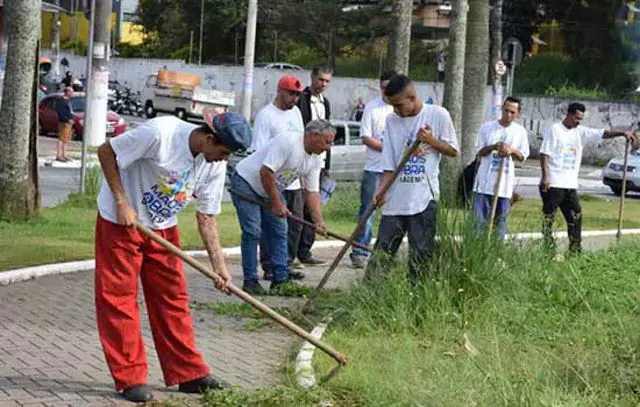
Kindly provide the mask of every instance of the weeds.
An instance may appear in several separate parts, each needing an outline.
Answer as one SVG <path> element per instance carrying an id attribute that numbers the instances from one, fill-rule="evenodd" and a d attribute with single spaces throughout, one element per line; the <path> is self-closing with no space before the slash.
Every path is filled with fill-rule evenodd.
<path id="1" fill-rule="evenodd" d="M 638 397 L 634 392 L 640 382 L 640 329 L 636 321 L 640 313 L 638 284 L 637 251 L 632 241 L 603 251 L 556 262 L 541 244 L 501 244 L 475 232 L 471 220 L 444 214 L 440 219 L 439 237 L 430 265 L 423 268 L 421 282 L 412 285 L 408 280 L 406 263 L 402 258 L 369 283 L 358 285 L 339 295 L 325 295 L 315 306 L 323 309 L 342 308 L 346 313 L 333 324 L 325 340 L 347 354 L 352 362 L 326 389 L 332 392 L 347 392 L 368 406 L 409 405 L 429 406 L 498 405 L 573 405 L 577 406 L 638 405 Z M 332 361 L 320 357 L 315 361 L 320 371 L 332 369 Z"/>

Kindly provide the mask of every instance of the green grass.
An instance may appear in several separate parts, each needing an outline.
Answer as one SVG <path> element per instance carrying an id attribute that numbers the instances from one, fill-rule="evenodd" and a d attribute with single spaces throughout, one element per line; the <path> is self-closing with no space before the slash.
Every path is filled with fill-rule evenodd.
<path id="1" fill-rule="evenodd" d="M 0 270 L 4 270 L 28 266 L 93 258 L 95 218 L 97 213 L 94 197 L 73 194 L 68 201 L 54 208 L 46 208 L 42 210 L 40 216 L 27 221 L 0 221 Z M 358 186 L 354 183 L 341 183 L 330 203 L 323 209 L 327 224 L 335 232 L 348 236 L 355 226 L 359 202 Z M 612 229 L 617 228 L 618 200 L 583 199 L 584 229 Z M 540 208 L 540 201 L 531 199 L 520 202 L 515 205 L 509 222 L 510 231 L 539 231 L 541 223 Z M 235 211 L 231 204 L 224 203 L 218 219 L 222 247 L 238 246 L 240 239 L 240 230 Z M 183 249 L 202 249 L 202 244 L 197 229 L 194 206 L 190 205 L 178 215 Z M 625 228 L 640 228 L 640 201 L 628 199 L 625 208 Z M 87 191 L 96 194 L 99 177 L 89 171 Z M 561 230 L 565 228 L 562 216 L 558 215 L 557 228 Z"/>
<path id="2" fill-rule="evenodd" d="M 245 392 L 237 391 L 205 397 L 201 402 L 207 406 L 312 406 L 326 400 L 340 406 L 637 406 L 640 402 L 637 392 L 640 387 L 640 301 L 637 239 L 606 250 L 575 257 L 559 262 L 541 245 L 532 242 L 525 247 L 505 246 L 461 232 L 459 223 L 436 247 L 433 261 L 422 269 L 423 279 L 415 287 L 408 282 L 406 268 L 401 261 L 373 282 L 356 285 L 341 293 L 331 293 L 320 298 L 311 312 L 320 315 L 338 307 L 344 310 L 322 339 L 349 357 L 349 364 L 331 381 L 307 394 L 296 389 L 292 375 L 285 376 L 282 389 Z M 327 373 L 336 362 L 317 350 L 314 361 L 317 377 Z M 464 233 L 463 241 L 452 240 L 453 232 Z"/>

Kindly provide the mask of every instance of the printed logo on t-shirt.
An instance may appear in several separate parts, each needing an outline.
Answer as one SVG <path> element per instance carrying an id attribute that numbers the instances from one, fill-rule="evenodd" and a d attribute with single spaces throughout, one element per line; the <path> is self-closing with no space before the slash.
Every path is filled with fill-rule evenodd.
<path id="1" fill-rule="evenodd" d="M 291 169 L 285 169 L 276 173 L 276 185 L 279 190 L 284 190 L 292 184 L 299 175 L 298 171 L 295 171 Z"/>
<path id="2" fill-rule="evenodd" d="M 491 152 L 491 159 L 490 170 L 493 172 L 498 172 L 500 167 L 501 162 L 504 157 L 500 157 L 496 151 Z M 508 135 L 506 131 L 502 131 L 501 135 L 498 138 L 498 142 L 508 142 Z M 509 166 L 506 161 L 503 169 L 503 173 L 509 172 Z M 510 156 L 508 159 L 510 160 Z"/>
<path id="3" fill-rule="evenodd" d="M 577 152 L 578 150 L 576 146 L 572 144 L 569 144 L 564 147 L 563 152 L 562 165 L 563 169 L 567 170 L 571 170 L 575 169 L 577 161 Z"/>
<path id="4" fill-rule="evenodd" d="M 399 182 L 406 183 L 419 183 L 424 181 L 426 173 L 426 155 L 429 153 L 430 147 L 422 143 L 406 164 L 399 178 Z M 410 148 L 413 143 L 415 138 L 412 137 L 408 137 L 405 143 L 405 148 Z"/>
<path id="5" fill-rule="evenodd" d="M 496 152 L 492 152 L 490 170 L 493 172 L 498 172 L 500 167 L 500 165 L 503 159 L 504 159 L 508 160 L 506 161 L 503 167 L 503 173 L 508 173 L 509 171 L 509 162 L 511 159 L 511 157 L 500 157 Z"/>
<path id="6" fill-rule="evenodd" d="M 191 168 L 181 172 L 170 172 L 167 177 L 160 178 L 156 184 L 151 187 L 149 191 L 145 192 L 143 196 L 143 204 L 147 209 L 151 222 L 158 224 L 162 223 L 176 215 L 188 202 L 189 195 L 192 188 L 190 180 L 192 172 Z"/>

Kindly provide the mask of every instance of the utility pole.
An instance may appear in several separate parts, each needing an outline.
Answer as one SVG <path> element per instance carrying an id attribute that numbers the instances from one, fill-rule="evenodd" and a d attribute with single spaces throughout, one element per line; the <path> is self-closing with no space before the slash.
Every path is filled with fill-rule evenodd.
<path id="1" fill-rule="evenodd" d="M 503 97 L 503 92 L 502 77 L 501 73 L 496 71 L 495 64 L 502 60 L 502 24 L 503 8 L 504 0 L 495 0 L 491 13 L 490 22 L 490 26 L 491 56 L 493 71 L 492 91 L 493 97 L 493 115 L 495 119 L 499 119 L 501 116 L 501 108 Z"/>
<path id="2" fill-rule="evenodd" d="M 59 6 L 60 8 L 60 0 L 56 0 L 56 5 L 58 8 L 54 14 L 53 29 L 53 45 L 52 43 L 54 61 L 53 62 L 53 73 L 57 78 L 60 74 L 60 30 L 61 24 Z"/>
<path id="3" fill-rule="evenodd" d="M 92 48 L 92 65 L 91 74 L 88 81 L 89 96 L 88 100 L 87 113 L 85 120 L 85 133 L 84 142 L 90 146 L 98 146 L 105 142 L 106 137 L 107 115 L 108 85 L 109 74 L 108 69 L 108 64 L 110 49 L 110 43 L 111 37 L 110 32 L 112 8 L 112 2 L 101 0 L 96 2 L 95 7 L 95 11 L 92 15 L 94 19 L 94 31 L 92 39 L 93 43 Z"/>
<path id="4" fill-rule="evenodd" d="M 277 57 L 278 39 L 278 32 L 279 31 L 275 30 L 274 35 L 274 51 L 273 62 L 277 62 L 278 58 Z"/>
<path id="5" fill-rule="evenodd" d="M 198 64 L 201 65 L 202 63 L 203 43 L 203 33 L 204 13 L 204 0 L 201 0 L 201 8 L 200 29 L 199 50 L 199 60 Z"/>
<path id="6" fill-rule="evenodd" d="M 193 30 L 191 30 L 190 35 L 190 39 L 189 54 L 188 63 L 191 64 L 192 62 L 192 58 L 193 42 L 193 38 L 194 34 Z"/>
<path id="7" fill-rule="evenodd" d="M 94 33 L 96 0 L 90 0 L 90 20 L 89 24 L 88 47 L 86 63 L 86 69 L 85 78 L 87 79 L 85 93 L 85 97 L 87 101 L 90 100 L 90 82 L 92 67 L 92 60 L 94 41 L 93 43 Z M 85 118 L 85 125 L 83 128 L 81 165 L 80 190 L 81 194 L 85 192 L 86 168 L 87 147 L 89 118 L 90 114 L 87 108 L 87 115 Z"/>
<path id="8" fill-rule="evenodd" d="M 257 18 L 258 4 L 257 0 L 249 0 L 245 45 L 243 97 L 242 102 L 242 110 L 241 112 L 247 121 L 250 121 L 252 96 L 253 76 L 254 64 L 255 42 L 255 38 Z"/>

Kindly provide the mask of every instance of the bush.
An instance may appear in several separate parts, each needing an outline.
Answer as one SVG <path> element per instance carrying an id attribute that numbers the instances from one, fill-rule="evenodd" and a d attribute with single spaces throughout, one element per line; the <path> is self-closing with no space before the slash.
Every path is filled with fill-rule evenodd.
<path id="1" fill-rule="evenodd" d="M 555 92 L 560 96 L 588 98 L 592 97 L 601 98 L 616 98 L 627 97 L 635 88 L 632 72 L 629 66 L 619 63 L 612 67 L 595 70 L 591 68 L 597 61 L 587 58 L 576 60 L 556 54 L 545 54 L 536 57 L 525 59 L 521 65 L 516 68 L 516 76 L 514 86 L 516 92 L 522 94 L 546 94 Z"/>

